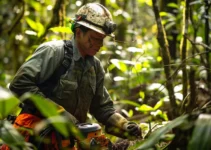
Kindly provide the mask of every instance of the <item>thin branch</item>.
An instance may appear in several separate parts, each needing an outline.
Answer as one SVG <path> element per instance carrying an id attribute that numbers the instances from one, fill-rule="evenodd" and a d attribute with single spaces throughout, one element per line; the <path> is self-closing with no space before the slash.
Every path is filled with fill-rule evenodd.
<path id="1" fill-rule="evenodd" d="M 185 35 L 186 39 L 188 39 L 193 46 L 197 52 L 198 53 L 200 53 L 200 50 L 195 46 L 198 45 L 199 45 L 199 43 L 197 42 L 195 42 L 189 38 L 189 37 Z M 206 67 L 207 66 L 207 62 L 206 62 L 205 58 L 202 57 L 204 56 L 200 55 L 200 57 L 202 64 Z M 202 44 L 204 43 L 200 43 L 201 46 L 201 44 Z"/>
<path id="2" fill-rule="evenodd" d="M 204 16 L 205 22 L 204 32 L 204 36 L 205 44 L 208 45 L 210 44 L 209 38 L 210 28 L 209 21 L 210 21 L 208 16 L 209 16 L 210 3 L 209 0 L 204 0 L 205 4 L 205 12 Z M 208 88 L 211 88 L 211 76 L 210 67 L 211 69 L 210 62 L 210 53 L 207 53 L 206 57 L 207 63 L 207 67 L 206 65 L 207 71 L 207 82 Z M 206 49 L 205 47 L 205 51 L 208 51 L 207 47 Z"/>
<path id="3" fill-rule="evenodd" d="M 210 47 L 207 45 L 201 42 L 195 42 L 188 37 L 186 35 L 186 37 L 191 43 L 191 44 L 195 45 L 199 45 L 209 50 L 210 51 L 211 51 L 211 47 Z"/>
<path id="4" fill-rule="evenodd" d="M 196 57 L 194 56 L 203 55 L 209 52 L 200 52 L 202 53 L 198 53 L 189 57 L 188 57 L 180 63 L 180 64 L 171 75 L 170 78 L 171 79 L 177 78 L 176 77 L 176 76 L 179 70 L 181 70 L 181 69 L 184 64 L 184 62 L 185 64 L 187 60 Z M 170 79 L 168 77 L 164 83 L 163 81 L 163 84 L 158 88 L 159 90 L 162 86 L 163 85 Z M 153 95 L 155 95 L 159 94 L 164 88 L 158 91 Z M 167 65 L 170 66 L 172 65 Z"/>
<path id="5" fill-rule="evenodd" d="M 175 70 L 171 76 L 172 79 L 173 77 L 174 79 L 175 75 L 177 75 L 177 73 L 183 66 L 185 62 L 186 64 L 186 60 L 187 60 L 194 57 L 198 55 L 202 55 L 207 53 L 209 52 L 200 52 L 202 53 L 198 53 L 189 57 L 188 57 L 181 62 L 181 63 Z M 167 78 L 167 80 L 168 80 L 168 79 Z"/>
<path id="6" fill-rule="evenodd" d="M 13 31 L 16 26 L 20 23 L 20 21 L 24 15 L 25 9 L 25 4 L 23 0 L 19 1 L 22 3 L 22 9 L 18 16 L 16 17 L 13 23 L 9 29 L 8 29 L 7 33 L 10 35 Z"/>
<path id="7" fill-rule="evenodd" d="M 62 7 L 62 5 L 64 1 L 65 0 L 56 0 L 53 10 L 53 15 L 50 21 L 46 26 L 46 28 L 44 32 L 37 40 L 38 44 L 41 40 L 42 42 L 42 40 L 46 35 L 47 34 L 49 29 L 54 26 L 58 24 L 59 24 L 59 11 Z"/>

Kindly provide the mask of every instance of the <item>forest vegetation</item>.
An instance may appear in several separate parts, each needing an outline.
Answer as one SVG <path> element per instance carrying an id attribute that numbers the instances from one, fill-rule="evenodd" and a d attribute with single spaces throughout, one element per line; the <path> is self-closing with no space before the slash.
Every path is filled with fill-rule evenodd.
<path id="1" fill-rule="evenodd" d="M 6 0 L 0 0 L 0 48 L 0 144 L 5 143 L 9 144 L 15 149 L 21 149 L 28 146 L 28 143 L 20 142 L 22 138 L 5 118 L 10 114 L 17 115 L 20 110 L 18 106 L 24 99 L 30 97 L 36 105 L 46 116 L 51 117 L 55 115 L 55 106 L 47 111 L 44 107 L 46 103 L 43 99 L 35 95 L 26 94 L 19 99 L 9 92 L 8 87 L 10 82 L 23 62 L 27 60 L 37 47 L 40 44 L 47 41 L 58 40 L 71 39 L 73 34 L 70 28 L 70 21 L 75 17 L 74 15 L 80 6 L 89 2 L 98 2 L 104 5 L 111 11 L 114 20 L 117 24 L 117 29 L 115 32 L 115 39 L 107 37 L 104 42 L 104 44 L 97 56 L 101 61 L 106 73 L 106 86 L 113 100 L 116 109 L 128 119 L 139 124 L 143 133 L 143 139 L 138 139 L 131 141 L 128 149 L 153 150 L 167 149 L 194 150 L 211 150 L 211 144 L 210 140 L 211 136 L 211 58 L 210 54 L 211 48 L 211 0 L 99 0 L 95 1 L 91 0 Z M 54 122 L 54 126 L 63 134 L 67 134 L 63 124 Z M 107 135 L 115 144 L 119 139 L 111 135 Z M 88 114 L 88 122 L 95 122 L 97 121 Z"/>

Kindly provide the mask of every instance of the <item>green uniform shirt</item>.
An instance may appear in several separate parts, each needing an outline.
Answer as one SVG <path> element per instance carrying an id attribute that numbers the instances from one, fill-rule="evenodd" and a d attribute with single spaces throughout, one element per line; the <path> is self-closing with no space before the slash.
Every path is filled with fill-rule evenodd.
<path id="1" fill-rule="evenodd" d="M 68 70 L 60 78 L 58 85 L 53 89 L 51 97 L 48 97 L 52 100 L 63 107 L 74 116 L 81 122 L 86 122 L 87 113 L 90 112 L 100 122 L 105 124 L 108 119 L 114 112 L 113 103 L 104 85 L 104 76 L 105 72 L 98 59 L 92 56 L 88 56 L 83 59 L 74 43 L 73 39 L 73 55 L 71 64 Z M 25 62 L 20 68 L 14 78 L 10 86 L 11 91 L 15 93 L 20 96 L 26 92 L 30 92 L 32 93 L 41 95 L 45 97 L 44 93 L 40 89 L 38 85 L 46 81 L 53 74 L 57 67 L 59 67 L 64 58 L 64 41 L 51 41 L 43 44 L 38 47 L 35 52 L 30 59 Z"/>

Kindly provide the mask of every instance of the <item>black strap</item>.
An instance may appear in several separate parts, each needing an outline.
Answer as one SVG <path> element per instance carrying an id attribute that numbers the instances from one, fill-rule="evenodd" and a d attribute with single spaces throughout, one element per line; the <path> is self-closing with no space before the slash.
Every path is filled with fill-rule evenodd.
<path id="1" fill-rule="evenodd" d="M 67 71 L 71 64 L 73 55 L 73 49 L 72 42 L 69 40 L 64 40 L 64 58 L 61 64 L 54 72 L 50 78 L 48 79 L 43 83 L 39 85 L 38 86 L 45 95 L 47 97 L 51 95 L 53 90 L 57 84 L 61 76 Z M 59 133 L 51 126 L 49 126 L 41 132 L 39 136 L 41 138 L 39 142 L 32 136 L 31 135 L 29 141 L 34 144 L 36 145 L 38 150 L 42 150 L 45 144 L 44 142 L 43 144 L 43 139 L 48 136 L 53 132 L 55 132 L 58 143 L 58 146 L 61 147 L 61 138 Z M 33 104 L 28 101 L 25 102 L 20 104 L 19 107 L 23 108 L 22 109 L 21 113 L 26 113 L 38 116 L 38 117 L 43 118 L 39 111 L 36 108 Z M 12 120 L 11 118 L 8 119 Z M 70 142 L 73 144 L 75 144 L 71 142 L 73 141 Z"/>
<path id="2" fill-rule="evenodd" d="M 43 93 L 44 93 L 46 97 L 50 97 L 54 88 L 55 88 L 58 83 L 59 80 L 62 75 L 67 71 L 71 64 L 73 55 L 73 50 L 72 41 L 68 40 L 64 40 L 64 58 L 61 64 L 54 72 L 52 76 L 43 83 L 39 85 L 39 87 Z"/>
<path id="3" fill-rule="evenodd" d="M 58 83 L 61 76 L 67 71 L 71 64 L 73 55 L 73 49 L 72 42 L 69 40 L 64 40 L 64 56 L 63 60 L 59 66 L 54 72 L 50 78 L 48 79 L 43 83 L 38 85 L 38 86 L 42 92 L 45 96 L 50 98 L 52 94 L 53 90 L 56 86 Z M 39 117 L 43 117 L 42 116 L 36 108 L 33 103 L 29 101 L 25 101 L 24 103 L 21 103 L 19 107 L 23 108 L 22 109 L 21 113 L 27 113 L 39 116 Z"/>
<path id="4" fill-rule="evenodd" d="M 51 77 L 48 79 L 52 81 L 50 82 L 54 82 L 57 83 L 61 76 L 62 75 L 65 73 L 70 66 L 71 64 L 73 53 L 73 51 L 72 42 L 68 40 L 64 40 L 64 58 L 61 64 L 55 71 Z"/>
<path id="5" fill-rule="evenodd" d="M 13 115 L 9 115 L 8 114 L 7 119 L 12 125 L 14 123 L 17 117 L 18 116 Z"/>
<path id="6" fill-rule="evenodd" d="M 42 119 L 45 117 L 40 113 L 40 112 L 35 106 L 33 103 L 28 103 L 31 101 L 25 101 L 24 103 L 20 103 L 19 105 L 20 109 L 21 107 L 22 109 L 20 113 L 21 114 L 27 113 L 28 114 L 34 115 Z"/>

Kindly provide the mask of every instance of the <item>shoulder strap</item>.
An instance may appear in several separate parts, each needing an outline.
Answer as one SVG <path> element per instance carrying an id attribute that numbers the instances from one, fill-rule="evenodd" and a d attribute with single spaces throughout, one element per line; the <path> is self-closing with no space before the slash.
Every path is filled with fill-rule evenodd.
<path id="1" fill-rule="evenodd" d="M 64 58 L 61 64 L 55 71 L 51 77 L 53 80 L 57 82 L 61 76 L 62 75 L 65 73 L 70 66 L 72 61 L 73 54 L 73 50 L 72 43 L 70 40 L 64 40 Z"/>
<path id="2" fill-rule="evenodd" d="M 53 90 L 57 84 L 60 78 L 67 70 L 70 66 L 72 61 L 73 53 L 73 49 L 72 42 L 69 40 L 64 40 L 64 58 L 60 65 L 58 67 L 54 72 L 50 78 L 45 81 L 45 82 L 40 85 L 39 86 L 42 91 L 47 97 L 50 96 Z"/>

